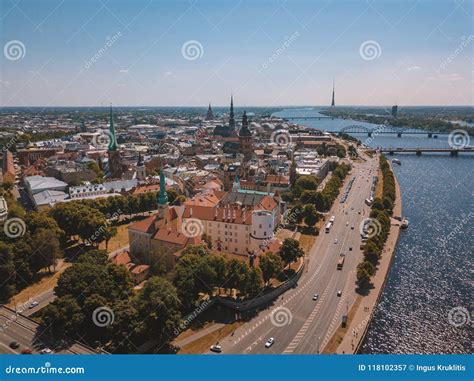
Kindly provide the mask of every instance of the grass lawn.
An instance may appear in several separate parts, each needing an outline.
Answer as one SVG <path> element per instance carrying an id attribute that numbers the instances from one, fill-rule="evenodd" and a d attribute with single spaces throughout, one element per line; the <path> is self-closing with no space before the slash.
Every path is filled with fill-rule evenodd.
<path id="1" fill-rule="evenodd" d="M 383 191 L 383 176 L 381 171 L 379 167 L 377 174 L 377 181 L 375 194 L 375 198 L 379 198 L 382 199 Z"/>
<path id="2" fill-rule="evenodd" d="M 342 328 L 340 321 L 336 331 L 328 343 L 325 347 L 321 349 L 321 353 L 326 354 L 331 354 L 336 353 L 338 347 L 346 334 L 350 334 L 348 330 L 355 314 L 363 298 L 360 294 L 356 299 L 354 304 L 349 311 L 348 320 L 346 327 Z"/>
<path id="3" fill-rule="evenodd" d="M 131 224 L 129 223 L 121 225 L 117 225 L 117 235 L 110 240 L 108 244 L 108 252 L 112 252 L 121 248 L 128 245 L 129 244 L 128 235 L 128 226 Z M 103 242 L 99 245 L 99 249 L 104 249 L 105 251 L 105 242 Z"/>
<path id="4" fill-rule="evenodd" d="M 26 302 L 30 299 L 34 299 L 35 296 L 41 294 L 46 291 L 56 286 L 59 277 L 62 272 L 72 264 L 61 261 L 57 268 L 56 272 L 51 274 L 45 273 L 44 277 L 40 280 L 24 289 L 17 294 L 11 301 L 7 306 L 14 309 L 14 301 L 18 305 Z"/>

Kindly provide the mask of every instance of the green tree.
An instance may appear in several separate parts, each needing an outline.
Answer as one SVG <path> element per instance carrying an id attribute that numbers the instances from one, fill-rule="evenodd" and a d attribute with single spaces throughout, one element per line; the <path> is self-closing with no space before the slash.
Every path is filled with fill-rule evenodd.
<path id="1" fill-rule="evenodd" d="M 56 299 L 45 307 L 42 311 L 42 319 L 53 335 L 59 337 L 66 335 L 71 337 L 75 337 L 76 333 L 81 332 L 81 328 L 85 318 L 80 306 L 74 298 L 70 295 L 66 295 Z"/>
<path id="2" fill-rule="evenodd" d="M 180 322 L 181 316 L 180 310 L 181 304 L 176 288 L 169 282 L 162 278 L 156 277 L 151 277 L 137 296 L 135 302 L 139 317 L 144 320 L 145 328 L 145 332 L 149 338 L 155 339 L 162 343 L 168 343 L 174 336 L 174 331 Z"/>
<path id="3" fill-rule="evenodd" d="M 281 257 L 271 252 L 268 252 L 260 256 L 259 261 L 259 266 L 262 272 L 263 279 L 266 285 L 271 280 L 269 279 L 276 278 L 283 270 L 283 263 Z"/>
<path id="4" fill-rule="evenodd" d="M 106 250 L 91 250 L 84 253 L 83 253 L 76 259 L 76 263 L 92 264 L 93 265 L 106 266 L 109 262 L 108 254 Z"/>
<path id="5" fill-rule="evenodd" d="M 3 242 L 0 242 L 0 277 L 1 281 L 0 286 L 0 302 L 7 302 L 11 296 L 15 293 L 15 285 L 16 277 L 14 264 L 13 259 L 13 255 L 11 246 Z"/>
<path id="6" fill-rule="evenodd" d="M 34 249 L 32 256 L 32 267 L 35 272 L 41 269 L 47 268 L 51 273 L 51 266 L 55 271 L 58 259 L 62 257 L 62 252 L 59 241 L 54 231 L 43 229 L 38 229 L 32 238 L 32 246 Z"/>
<path id="7" fill-rule="evenodd" d="M 311 204 L 306 204 L 308 205 L 305 205 L 303 210 L 304 220 L 306 224 L 307 225 L 311 227 L 312 227 L 319 221 L 320 215 L 319 215 L 315 206 Z"/>
<path id="8" fill-rule="evenodd" d="M 245 289 L 241 290 L 250 298 L 254 298 L 258 296 L 262 291 L 264 287 L 264 282 L 262 272 L 260 268 L 256 267 L 250 267 L 246 279 L 245 285 Z"/>
<path id="9" fill-rule="evenodd" d="M 292 238 L 286 238 L 283 242 L 278 253 L 281 258 L 286 266 L 296 261 L 300 257 L 304 256 L 304 252 L 300 245 L 298 241 Z"/>

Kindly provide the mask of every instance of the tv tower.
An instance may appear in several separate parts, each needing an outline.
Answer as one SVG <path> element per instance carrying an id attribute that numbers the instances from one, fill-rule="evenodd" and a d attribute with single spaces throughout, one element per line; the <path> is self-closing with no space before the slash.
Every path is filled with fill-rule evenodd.
<path id="1" fill-rule="evenodd" d="M 333 85 L 332 98 L 331 107 L 334 108 L 335 106 L 335 77 L 333 80 Z"/>

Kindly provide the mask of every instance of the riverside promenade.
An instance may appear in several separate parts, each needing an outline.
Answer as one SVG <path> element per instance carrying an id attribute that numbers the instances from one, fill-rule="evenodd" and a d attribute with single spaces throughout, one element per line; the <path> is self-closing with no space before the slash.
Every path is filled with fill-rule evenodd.
<path id="1" fill-rule="evenodd" d="M 335 353 L 340 354 L 352 354 L 357 353 L 362 343 L 367 332 L 372 318 L 377 308 L 391 265 L 401 228 L 401 222 L 391 217 L 391 226 L 389 235 L 386 243 L 384 247 L 382 256 L 375 276 L 371 279 L 373 287 L 367 296 L 359 296 L 360 303 L 355 303 L 349 314 L 348 325 L 344 330 L 345 334 Z M 400 187 L 397 179 L 395 176 L 396 198 L 392 215 L 402 217 L 402 203 Z"/>

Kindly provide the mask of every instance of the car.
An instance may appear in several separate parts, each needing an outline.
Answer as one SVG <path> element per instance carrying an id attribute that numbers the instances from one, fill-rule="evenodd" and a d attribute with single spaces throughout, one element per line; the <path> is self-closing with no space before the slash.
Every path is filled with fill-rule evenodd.
<path id="1" fill-rule="evenodd" d="M 274 338 L 270 338 L 266 341 L 265 346 L 266 348 L 270 348 L 274 343 L 275 342 Z"/>
<path id="2" fill-rule="evenodd" d="M 360 209 L 358 212 L 359 216 L 361 213 Z"/>
<path id="3" fill-rule="evenodd" d="M 315 293 L 312 298 L 312 300 L 316 301 L 317 299 L 318 301 L 319 295 L 316 293 Z"/>
<path id="4" fill-rule="evenodd" d="M 342 293 L 342 290 L 338 290 L 337 293 L 337 297 L 341 297 Z"/>
<path id="5" fill-rule="evenodd" d="M 222 351 L 222 347 L 219 345 L 213 345 L 210 347 L 210 351 L 217 353 L 221 353 Z"/>
<path id="6" fill-rule="evenodd" d="M 351 227 L 351 230 L 355 230 L 353 229 L 355 228 L 353 224 Z"/>
<path id="7" fill-rule="evenodd" d="M 21 353 L 22 354 L 32 354 L 32 350 L 28 348 L 26 348 L 22 350 Z"/>
<path id="8" fill-rule="evenodd" d="M 51 349 L 46 347 L 47 348 L 42 349 L 40 353 L 43 354 L 51 354 L 54 352 Z"/>
<path id="9" fill-rule="evenodd" d="M 337 244 L 338 243 L 338 239 L 337 238 L 334 240 L 334 244 Z"/>
<path id="10" fill-rule="evenodd" d="M 346 223 L 346 226 L 350 225 L 349 224 L 348 220 Z"/>
<path id="11" fill-rule="evenodd" d="M 349 248 L 349 251 L 353 251 L 351 250 L 353 249 L 351 245 Z"/>
<path id="12" fill-rule="evenodd" d="M 33 301 L 29 306 L 30 310 L 31 309 L 39 305 L 39 302 L 35 301 Z"/>
<path id="13" fill-rule="evenodd" d="M 20 345 L 19 344 L 18 342 L 14 341 L 13 341 L 9 344 L 10 348 L 14 349 L 18 349 Z"/>

